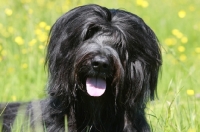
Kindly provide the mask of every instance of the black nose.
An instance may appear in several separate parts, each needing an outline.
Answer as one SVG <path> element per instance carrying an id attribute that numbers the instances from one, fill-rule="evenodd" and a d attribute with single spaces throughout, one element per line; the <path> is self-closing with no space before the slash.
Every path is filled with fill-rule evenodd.
<path id="1" fill-rule="evenodd" d="M 109 62 L 107 58 L 105 57 L 100 56 L 96 56 L 92 59 L 91 64 L 94 70 L 98 71 L 103 72 L 107 71 L 109 68 Z"/>

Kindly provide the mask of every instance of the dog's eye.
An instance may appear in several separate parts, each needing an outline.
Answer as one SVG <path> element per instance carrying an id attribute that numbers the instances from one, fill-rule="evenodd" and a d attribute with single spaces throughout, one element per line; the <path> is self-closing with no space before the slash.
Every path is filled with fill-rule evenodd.
<path id="1" fill-rule="evenodd" d="M 93 27 L 89 28 L 86 34 L 85 40 L 86 40 L 92 37 L 99 29 L 98 27 Z"/>

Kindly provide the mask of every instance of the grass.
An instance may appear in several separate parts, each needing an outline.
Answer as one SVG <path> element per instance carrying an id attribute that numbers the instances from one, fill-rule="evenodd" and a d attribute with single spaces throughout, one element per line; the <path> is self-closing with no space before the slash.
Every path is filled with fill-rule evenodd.
<path id="1" fill-rule="evenodd" d="M 200 83 L 199 79 L 200 77 L 200 43 L 200 20 L 199 16 L 200 10 L 198 6 L 200 2 L 199 0 L 189 1 L 191 0 L 156 0 L 152 1 L 142 0 L 110 0 L 109 2 L 106 0 L 62 0 L 58 1 L 38 0 L 8 0 L 6 1 L 0 1 L 0 75 L 0 102 L 15 101 L 25 101 L 43 98 L 46 94 L 45 90 L 47 79 L 47 73 L 44 64 L 46 45 L 46 41 L 49 30 L 51 26 L 60 15 L 72 8 L 82 4 L 95 3 L 111 8 L 118 8 L 130 11 L 142 17 L 145 21 L 155 32 L 160 40 L 163 56 L 163 64 L 161 78 L 160 76 L 158 87 L 158 94 L 159 98 L 154 101 L 149 103 L 147 109 L 147 117 L 151 125 L 154 132 L 198 132 L 200 129 L 200 105 L 199 89 Z"/>

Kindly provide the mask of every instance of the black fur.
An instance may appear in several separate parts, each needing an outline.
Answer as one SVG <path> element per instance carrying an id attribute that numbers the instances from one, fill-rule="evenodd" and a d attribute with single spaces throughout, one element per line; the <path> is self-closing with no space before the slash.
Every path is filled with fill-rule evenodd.
<path id="1" fill-rule="evenodd" d="M 145 110 L 146 104 L 149 99 L 154 99 L 157 84 L 158 74 L 162 61 L 158 41 L 154 33 L 144 22 L 141 18 L 131 13 L 122 10 L 110 9 L 96 5 L 88 5 L 78 7 L 68 12 L 59 18 L 53 26 L 50 33 L 46 61 L 49 71 L 49 77 L 48 90 L 49 96 L 47 99 L 40 101 L 41 113 L 40 112 L 41 122 L 47 131 L 51 132 L 64 131 L 64 118 L 67 117 L 69 132 L 80 132 L 84 131 L 99 132 L 146 132 L 151 131 L 145 117 Z M 106 81 L 106 90 L 104 94 L 98 97 L 91 96 L 87 93 L 86 86 L 86 79 L 89 77 L 97 77 Z M 3 114 L 3 131 L 10 131 L 16 113 L 11 110 L 17 111 L 19 105 L 15 104 L 8 104 Z M 36 108 L 32 103 L 27 103 L 27 112 L 31 117 L 31 126 L 34 126 L 34 123 L 38 116 L 33 116 Z"/>

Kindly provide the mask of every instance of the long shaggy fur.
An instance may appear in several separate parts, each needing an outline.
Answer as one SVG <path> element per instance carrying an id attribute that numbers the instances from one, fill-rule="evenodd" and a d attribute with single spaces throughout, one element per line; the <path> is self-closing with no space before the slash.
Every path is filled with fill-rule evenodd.
<path id="1" fill-rule="evenodd" d="M 40 116 L 40 122 L 44 125 L 46 130 L 50 132 L 64 131 L 66 127 L 64 121 L 67 116 L 68 127 L 69 132 L 82 132 L 86 131 L 97 132 L 146 132 L 151 131 L 145 117 L 145 110 L 146 104 L 149 99 L 153 99 L 156 93 L 156 89 L 159 70 L 161 65 L 161 54 L 156 36 L 152 30 L 147 26 L 141 18 L 129 12 L 116 9 L 109 9 L 96 5 L 85 5 L 73 9 L 62 16 L 55 22 L 50 32 L 46 62 L 48 66 L 49 73 L 48 92 L 49 96 L 47 99 L 40 101 L 41 113 L 34 115 L 35 109 L 40 108 L 32 102 L 25 104 L 27 112 L 30 117 L 31 126 L 34 130 L 35 123 Z M 106 82 L 106 89 L 102 96 L 95 97 L 89 95 L 86 86 L 87 78 L 100 78 Z M 10 131 L 18 108 L 21 104 L 8 104 L 6 108 L 1 105 L 1 108 L 5 108 L 1 117 L 3 117 L 3 131 Z"/>

